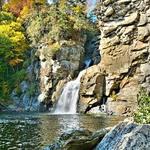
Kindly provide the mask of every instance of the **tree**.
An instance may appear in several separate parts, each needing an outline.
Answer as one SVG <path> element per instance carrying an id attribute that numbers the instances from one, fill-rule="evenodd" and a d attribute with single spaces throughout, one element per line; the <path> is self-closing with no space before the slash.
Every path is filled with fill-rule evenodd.
<path id="1" fill-rule="evenodd" d="M 12 81 L 12 75 L 16 72 L 18 71 L 18 66 L 24 61 L 25 55 L 26 50 L 27 52 L 28 46 L 27 41 L 25 36 L 24 34 L 24 30 L 20 23 L 17 22 L 15 17 L 10 13 L 1 11 L 0 14 L 0 84 L 0 100 L 2 97 L 7 99 L 10 91 L 10 87 L 14 86 L 14 84 L 15 80 Z"/>
<path id="2" fill-rule="evenodd" d="M 14 21 L 2 20 L 0 26 L 0 37 L 1 53 L 0 53 L 1 55 L 4 59 L 10 65 L 14 66 L 22 62 L 22 54 L 26 51 L 27 47 L 26 39 L 23 32 L 23 29 L 20 23 Z M 7 18 L 8 18 L 8 16 L 4 17 Z M 3 13 L 2 11 L 1 13 Z"/>
<path id="3" fill-rule="evenodd" d="M 6 4 L 5 5 L 4 7 L 8 9 L 7 10 L 14 14 L 17 18 L 18 17 L 23 14 L 23 12 L 29 13 L 31 11 L 28 11 L 34 9 L 32 8 L 37 6 L 35 5 L 41 5 L 46 4 L 46 0 L 8 0 L 10 1 Z"/>
<path id="4" fill-rule="evenodd" d="M 29 19 L 26 21 L 27 33 L 30 39 L 34 44 L 38 42 L 44 34 L 48 36 L 49 40 L 57 42 L 61 40 L 73 40 L 80 41 L 80 38 L 82 38 L 83 33 L 87 31 L 88 30 L 92 30 L 93 28 L 93 24 L 89 22 L 89 21 L 86 16 L 85 12 L 85 8 L 84 4 L 76 5 L 70 5 L 67 0 L 61 0 L 57 3 L 55 3 L 49 6 L 42 7 L 40 12 L 35 13 L 30 15 Z"/>

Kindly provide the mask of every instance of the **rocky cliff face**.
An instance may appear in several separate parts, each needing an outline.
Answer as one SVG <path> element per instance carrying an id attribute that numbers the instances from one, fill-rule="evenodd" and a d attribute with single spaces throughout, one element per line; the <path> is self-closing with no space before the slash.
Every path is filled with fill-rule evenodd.
<path id="1" fill-rule="evenodd" d="M 119 1 L 111 0 L 106 0 L 102 2 L 98 2 L 96 11 L 95 12 L 98 18 L 98 24 L 101 34 L 100 45 L 99 49 L 101 54 L 101 60 L 100 64 L 96 66 L 92 69 L 92 75 L 85 75 L 83 82 L 83 88 L 81 88 L 81 95 L 83 95 L 86 97 L 89 97 L 88 91 L 90 88 L 90 94 L 97 99 L 95 101 L 102 101 L 100 97 L 96 98 L 97 97 L 93 86 L 99 86 L 99 90 L 104 87 L 104 84 L 94 81 L 92 83 L 90 77 L 93 76 L 93 81 L 95 77 L 95 68 L 97 68 L 97 72 L 99 73 L 105 74 L 106 84 L 105 82 L 106 88 L 105 86 L 106 91 L 105 94 L 108 98 L 106 103 L 107 111 L 112 113 L 119 114 L 131 114 L 137 107 L 137 99 L 138 93 L 141 87 L 143 87 L 150 91 L 150 85 L 149 87 L 150 79 L 150 65 L 149 61 L 150 45 L 150 8 L 150 2 L 147 0 L 117 0 Z M 90 100 L 86 100 L 87 103 L 91 102 L 91 97 Z M 84 84 L 88 84 L 90 82 L 87 88 Z M 85 88 L 87 92 L 82 92 Z M 85 99 L 81 97 L 81 102 Z M 101 92 L 98 93 L 103 96 Z"/>
<path id="2" fill-rule="evenodd" d="M 24 110 L 39 110 L 44 111 L 49 109 L 52 105 L 56 103 L 59 97 L 66 82 L 67 82 L 76 77 L 79 71 L 83 64 L 84 52 L 85 51 L 84 46 L 86 40 L 86 36 L 84 37 L 83 37 L 81 42 L 77 44 L 74 44 L 68 41 L 61 41 L 61 43 L 59 51 L 54 54 L 52 53 L 51 49 L 48 45 L 47 43 L 38 46 L 33 55 L 34 56 L 35 54 L 34 62 L 27 69 L 28 78 L 27 80 L 22 82 L 20 86 L 21 88 L 21 96 L 17 95 L 15 91 L 12 93 L 12 97 L 16 103 L 16 106 L 20 109 Z M 31 88 L 34 88 L 33 95 L 29 95 L 30 88 L 33 85 L 37 85 Z M 36 104 L 35 109 L 34 108 L 34 101 Z M 41 105 L 42 103 L 42 107 L 40 107 Z"/>
<path id="3" fill-rule="evenodd" d="M 27 110 L 32 110 L 32 100 L 34 96 L 34 98 L 40 107 L 40 104 L 44 105 L 44 109 L 43 107 L 42 110 L 49 109 L 52 105 L 56 103 L 62 92 L 65 83 L 77 77 L 79 72 L 85 67 L 84 60 L 86 60 L 85 53 L 85 44 L 87 40 L 86 30 L 90 31 L 92 27 L 82 11 L 83 7 L 81 1 L 58 1 L 51 5 L 39 6 L 39 8 L 29 15 L 27 19 L 24 24 L 26 30 L 26 34 L 30 43 L 31 49 L 34 49 L 31 55 L 32 59 L 29 63 L 27 67 L 27 78 L 19 85 L 19 93 L 14 90 L 12 94 L 12 98 L 15 102 L 15 105 L 19 108 Z M 97 62 L 97 57 L 92 51 L 93 62 L 90 60 L 92 64 Z M 81 5 L 78 9 L 77 4 Z M 38 107 L 37 110 L 40 108 Z"/>
<path id="4" fill-rule="evenodd" d="M 15 111 L 37 111 L 39 108 L 39 102 L 37 100 L 39 93 L 40 89 L 39 88 L 39 70 L 40 66 L 39 65 L 39 61 L 36 60 L 34 56 L 35 52 L 35 49 L 32 49 L 28 59 L 28 64 L 27 64 L 25 80 L 22 81 L 20 85 L 18 85 L 18 89 L 16 88 L 12 91 L 11 96 L 11 97 L 13 101 L 12 105 L 10 105 L 10 109 L 14 110 Z"/>
<path id="5" fill-rule="evenodd" d="M 99 69 L 101 69 L 96 65 L 95 65 L 91 67 L 87 69 L 86 68 L 86 72 L 84 76 L 82 77 L 81 82 L 80 91 L 80 95 L 79 108 L 81 112 L 88 112 L 90 110 L 92 112 L 96 112 L 93 110 L 91 110 L 93 107 L 97 107 L 98 105 L 98 110 L 101 103 L 100 99 L 102 99 L 102 98 L 105 93 L 105 78 L 104 74 L 101 73 Z"/>
<path id="6" fill-rule="evenodd" d="M 66 41 L 62 41 L 60 47 L 61 45 L 61 47 L 58 53 L 54 54 L 56 55 L 52 57 L 45 51 L 48 51 L 48 46 L 43 47 L 36 52 L 39 54 L 37 54 L 40 60 L 40 90 L 41 92 L 38 98 L 39 101 L 44 103 L 55 102 L 57 101 L 62 91 L 64 84 L 68 81 L 75 77 L 78 73 L 82 65 L 84 53 L 84 45 L 86 38 L 83 38 L 83 41 L 78 44 L 79 45 L 74 44 L 70 44 L 70 43 Z"/>

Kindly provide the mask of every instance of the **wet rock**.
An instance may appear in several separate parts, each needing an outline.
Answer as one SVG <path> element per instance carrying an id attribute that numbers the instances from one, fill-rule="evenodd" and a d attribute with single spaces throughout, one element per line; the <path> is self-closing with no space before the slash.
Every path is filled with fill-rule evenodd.
<path id="1" fill-rule="evenodd" d="M 102 129 L 94 133 L 91 132 L 87 130 L 74 130 L 67 133 L 62 134 L 60 138 L 52 144 L 44 149 L 45 150 L 79 150 L 77 149 L 86 150 L 94 150 L 92 149 L 99 150 L 106 150 L 104 149 L 113 150 L 118 150 L 122 149 L 123 150 L 128 149 L 149 150 L 150 142 L 150 125 L 139 125 L 135 123 L 134 123 L 132 118 L 129 118 L 115 126 L 116 127 L 110 128 Z"/>
<path id="2" fill-rule="evenodd" d="M 48 147 L 47 147 L 43 150 L 79 150 L 77 149 L 86 150 L 92 150 L 96 146 L 99 141 L 101 141 L 104 136 L 109 130 L 110 129 L 102 129 L 98 131 L 94 133 L 93 133 L 87 130 L 79 130 L 71 131 L 70 133 L 66 133 L 62 134 L 58 141 L 57 141 L 53 144 Z"/>
<path id="3" fill-rule="evenodd" d="M 96 148 L 96 150 L 106 150 L 104 149 L 111 150 L 124 150 L 128 149 L 149 150 L 150 144 L 150 125 L 138 125 L 134 123 L 124 122 L 121 123 L 113 128 L 103 139 L 98 145 Z"/>
<path id="4" fill-rule="evenodd" d="M 55 92 L 53 92 L 52 99 L 53 104 L 55 102 L 58 100 L 63 90 L 63 87 L 66 85 L 64 84 L 68 82 L 65 80 L 60 80 L 57 85 L 56 88 Z"/>

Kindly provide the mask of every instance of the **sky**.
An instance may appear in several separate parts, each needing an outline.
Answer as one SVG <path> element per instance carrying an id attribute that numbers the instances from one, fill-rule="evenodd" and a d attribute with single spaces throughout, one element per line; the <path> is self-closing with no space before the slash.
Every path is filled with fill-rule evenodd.
<path id="1" fill-rule="evenodd" d="M 96 1 L 98 0 L 87 0 L 87 6 L 89 11 L 92 11 L 94 8 L 96 4 Z M 48 3 L 52 4 L 53 2 L 53 0 L 48 0 Z"/>
<path id="2" fill-rule="evenodd" d="M 88 11 L 91 11 L 95 8 L 97 0 L 87 0 L 87 5 Z"/>
<path id="3" fill-rule="evenodd" d="M 87 2 L 87 15 L 89 18 L 90 16 L 94 23 L 96 21 L 97 17 L 94 15 L 92 15 L 92 11 L 93 11 L 96 5 L 97 0 L 86 0 Z M 56 0 L 48 0 L 48 3 L 51 4 Z"/>
<path id="4" fill-rule="evenodd" d="M 92 22 L 95 22 L 97 20 L 97 16 L 93 14 L 93 11 L 96 6 L 97 0 L 87 0 L 87 17 L 90 17 Z"/>
<path id="5" fill-rule="evenodd" d="M 48 3 L 51 4 L 53 3 L 53 0 L 48 0 Z"/>

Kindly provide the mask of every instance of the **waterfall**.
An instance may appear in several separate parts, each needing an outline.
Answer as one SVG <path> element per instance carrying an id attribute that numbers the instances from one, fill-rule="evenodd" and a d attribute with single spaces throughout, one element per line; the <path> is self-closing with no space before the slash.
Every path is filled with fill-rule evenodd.
<path id="1" fill-rule="evenodd" d="M 56 108 L 54 112 L 54 114 L 75 114 L 77 110 L 77 104 L 79 97 L 80 84 L 80 80 L 82 76 L 85 72 L 87 70 L 82 70 L 84 71 L 81 71 L 76 79 L 71 81 L 66 84 L 60 97 L 56 106 Z"/>

